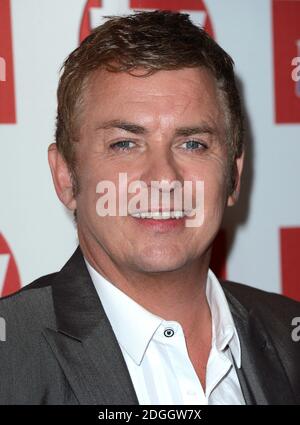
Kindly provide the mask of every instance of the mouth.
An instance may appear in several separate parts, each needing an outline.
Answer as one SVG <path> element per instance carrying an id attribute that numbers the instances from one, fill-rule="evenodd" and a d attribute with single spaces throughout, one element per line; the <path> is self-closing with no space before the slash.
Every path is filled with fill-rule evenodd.
<path id="1" fill-rule="evenodd" d="M 171 211 L 158 211 L 136 212 L 129 215 L 134 219 L 135 223 L 145 229 L 150 229 L 150 231 L 154 231 L 160 233 L 166 233 L 174 230 L 183 228 L 185 224 L 185 220 L 188 214 L 186 212 L 177 210 Z"/>
<path id="2" fill-rule="evenodd" d="M 167 220 L 174 219 L 178 220 L 184 218 L 187 214 L 188 213 L 180 210 L 174 210 L 172 211 L 160 211 L 140 212 L 132 213 L 131 216 L 138 219 L 143 219 L 162 220 Z"/>

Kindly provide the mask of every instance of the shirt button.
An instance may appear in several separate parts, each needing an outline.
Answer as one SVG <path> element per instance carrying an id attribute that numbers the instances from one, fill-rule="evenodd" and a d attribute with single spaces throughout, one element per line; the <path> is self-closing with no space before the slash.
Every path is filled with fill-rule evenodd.
<path id="1" fill-rule="evenodd" d="M 164 335 L 167 337 L 172 337 L 174 334 L 174 330 L 171 328 L 166 328 L 164 332 Z"/>

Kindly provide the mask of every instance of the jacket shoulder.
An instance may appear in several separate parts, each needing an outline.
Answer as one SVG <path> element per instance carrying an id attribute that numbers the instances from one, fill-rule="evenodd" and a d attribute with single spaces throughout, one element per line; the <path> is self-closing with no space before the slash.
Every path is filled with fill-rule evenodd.
<path id="1" fill-rule="evenodd" d="M 300 302 L 279 294 L 269 292 L 255 288 L 246 285 L 228 281 L 225 281 L 221 283 L 230 305 L 232 312 L 236 315 L 243 316 L 248 321 L 251 317 L 263 324 L 264 328 L 271 337 L 278 350 L 284 358 L 289 352 L 294 359 L 299 358 L 300 352 L 300 344 L 298 341 L 298 336 L 293 333 L 298 331 L 297 325 L 300 324 Z"/>
<path id="2" fill-rule="evenodd" d="M 8 335 L 14 336 L 31 333 L 31 338 L 44 326 L 48 326 L 53 324 L 55 316 L 54 313 L 52 297 L 52 285 L 55 280 L 56 273 L 43 276 L 23 287 L 18 291 L 0 299 L 0 317 L 6 322 Z"/>
<path id="3" fill-rule="evenodd" d="M 233 317 L 236 323 L 242 324 L 242 329 L 247 329 L 249 337 L 247 344 L 254 344 L 257 340 L 257 335 L 264 335 L 268 343 L 260 347 L 268 347 L 272 356 L 274 362 L 276 361 L 281 365 L 288 380 L 299 403 L 300 403 L 300 370 L 299 366 L 300 350 L 300 303 L 285 296 L 265 291 L 241 284 L 226 281 L 221 283 L 233 313 Z"/>
<path id="4" fill-rule="evenodd" d="M 15 293 L 0 299 L 0 316 L 4 325 L 1 330 L 0 353 L 0 404 L 49 404 L 74 403 L 74 397 L 57 361 L 50 348 L 44 336 L 45 328 L 56 328 L 56 317 L 53 304 L 52 289 L 57 273 L 42 276 Z"/>
<path id="5" fill-rule="evenodd" d="M 225 280 L 220 281 L 225 293 L 229 293 L 232 295 L 249 311 L 253 309 L 253 308 L 264 311 L 270 308 L 273 313 L 277 312 L 281 315 L 287 313 L 289 315 L 296 314 L 300 315 L 300 302 L 283 295 L 263 290 L 244 284 Z"/>
<path id="6" fill-rule="evenodd" d="M 46 287 L 52 285 L 58 273 L 59 272 L 55 272 L 55 273 L 48 274 L 40 277 L 36 279 L 30 283 L 24 286 L 17 291 L 11 294 L 4 296 L 0 298 L 0 304 L 3 303 L 10 302 L 6 300 L 11 300 L 13 301 L 15 299 L 23 296 L 25 291 L 37 289 Z"/>

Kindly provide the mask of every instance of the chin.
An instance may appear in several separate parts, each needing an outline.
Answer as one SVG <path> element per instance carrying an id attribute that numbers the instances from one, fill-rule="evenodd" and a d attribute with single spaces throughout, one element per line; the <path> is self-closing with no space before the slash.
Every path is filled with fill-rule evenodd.
<path id="1" fill-rule="evenodd" d="M 171 272 L 179 269 L 183 267 L 186 263 L 186 257 L 183 258 L 178 256 L 171 256 L 166 254 L 164 255 L 156 256 L 151 256 L 151 255 L 140 257 L 138 262 L 135 260 L 136 267 L 142 272 L 149 273 L 156 273 Z"/>

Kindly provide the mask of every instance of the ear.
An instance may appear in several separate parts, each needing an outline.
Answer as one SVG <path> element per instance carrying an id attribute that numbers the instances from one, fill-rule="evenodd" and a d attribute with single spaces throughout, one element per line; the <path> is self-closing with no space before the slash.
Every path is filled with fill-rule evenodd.
<path id="1" fill-rule="evenodd" d="M 235 167 L 236 171 L 235 182 L 236 180 L 235 188 L 231 195 L 229 195 L 227 202 L 227 206 L 233 206 L 237 202 L 239 195 L 240 191 L 241 177 L 243 168 L 244 160 L 244 151 L 241 156 L 235 160 Z"/>
<path id="2" fill-rule="evenodd" d="M 73 195 L 73 187 L 72 182 L 71 173 L 64 159 L 58 150 L 56 143 L 52 143 L 48 149 L 48 160 L 51 171 L 53 181 L 57 195 L 60 200 L 66 207 L 72 211 L 76 209 L 76 200 Z"/>

